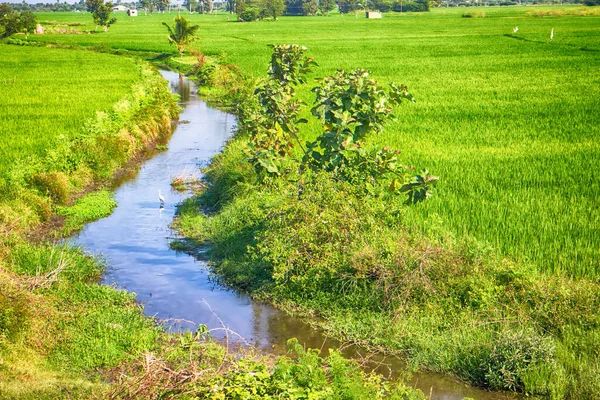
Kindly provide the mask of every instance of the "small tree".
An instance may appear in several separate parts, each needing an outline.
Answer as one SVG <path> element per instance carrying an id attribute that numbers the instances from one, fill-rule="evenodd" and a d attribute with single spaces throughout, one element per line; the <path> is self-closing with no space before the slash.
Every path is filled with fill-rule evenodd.
<path id="1" fill-rule="evenodd" d="M 155 6 L 160 12 L 164 13 L 164 11 L 168 9 L 170 4 L 170 0 L 154 0 L 155 4 Z"/>
<path id="2" fill-rule="evenodd" d="M 335 9 L 336 5 L 335 1 L 333 0 L 321 0 L 319 3 L 320 10 L 323 15 L 328 15 L 331 11 Z"/>
<path id="3" fill-rule="evenodd" d="M 104 31 L 107 31 L 110 26 L 116 22 L 116 18 L 111 18 L 113 3 L 111 2 L 104 3 L 104 0 L 86 0 L 86 6 L 88 11 L 92 13 L 93 19 L 97 29 L 98 25 L 104 27 Z"/>
<path id="4" fill-rule="evenodd" d="M 140 3 L 145 12 L 149 12 L 152 14 L 154 10 L 154 1 L 152 0 L 140 0 Z"/>
<path id="5" fill-rule="evenodd" d="M 281 16 L 283 13 L 285 9 L 285 4 L 284 0 L 265 0 L 264 4 L 265 8 L 265 11 L 266 15 L 271 16 L 277 21 L 277 17 Z"/>
<path id="6" fill-rule="evenodd" d="M 168 23 L 163 22 L 163 25 L 167 27 L 169 34 L 168 38 L 177 48 L 181 57 L 183 54 L 183 50 L 185 45 L 191 42 L 194 38 L 195 34 L 200 27 L 199 25 L 190 25 L 190 21 L 180 15 L 175 18 L 175 25 L 172 27 L 167 24 Z"/>
<path id="7" fill-rule="evenodd" d="M 309 0 L 305 2 L 304 2 L 302 7 L 304 15 L 306 16 L 310 15 L 311 16 L 315 16 L 317 13 L 319 9 L 319 5 L 317 1 L 318 0 Z"/>

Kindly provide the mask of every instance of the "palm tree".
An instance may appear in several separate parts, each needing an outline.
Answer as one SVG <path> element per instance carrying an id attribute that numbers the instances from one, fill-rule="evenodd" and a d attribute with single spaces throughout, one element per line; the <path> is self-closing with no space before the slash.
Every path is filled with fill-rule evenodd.
<path id="1" fill-rule="evenodd" d="M 192 40 L 195 33 L 201 27 L 198 25 L 190 25 L 190 21 L 180 15 L 175 18 L 175 24 L 173 28 L 163 21 L 163 23 L 167 28 L 169 32 L 169 39 L 172 43 L 176 45 L 180 56 L 182 56 L 184 46 Z"/>

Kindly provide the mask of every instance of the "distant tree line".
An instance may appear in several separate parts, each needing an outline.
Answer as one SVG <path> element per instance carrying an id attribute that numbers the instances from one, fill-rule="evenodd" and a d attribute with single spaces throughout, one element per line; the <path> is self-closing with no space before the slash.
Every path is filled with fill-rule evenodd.
<path id="1" fill-rule="evenodd" d="M 370 10 L 384 12 L 392 11 L 397 12 L 424 12 L 433 7 L 505 6 L 516 5 L 549 4 L 584 4 L 589 6 L 600 5 L 600 0 L 226 0 L 223 6 L 226 10 L 237 14 L 242 21 L 251 21 L 270 17 L 275 19 L 281 15 L 303 15 L 307 16 L 326 15 L 338 8 L 341 13 L 349 13 Z M 77 3 L 70 4 L 63 2 L 29 4 L 24 1 L 10 5 L 15 12 L 50 12 L 87 11 L 86 0 L 81 0 Z M 124 5 L 132 9 L 142 9 L 149 13 L 169 11 L 177 6 L 169 0 L 140 0 L 136 2 L 122 2 L 117 0 L 116 4 Z M 189 12 L 193 12 L 209 14 L 224 3 L 213 3 L 213 0 L 183 0 L 183 6 Z"/>
<path id="2" fill-rule="evenodd" d="M 340 14 L 368 11 L 366 10 L 386 12 L 390 11 L 403 12 L 420 12 L 429 11 L 430 7 L 430 0 L 310 0 L 228 0 L 228 10 L 237 14 L 241 21 L 252 21 L 269 17 L 276 18 L 281 15 L 288 15 L 292 16 L 301 15 L 307 16 L 326 15 L 338 7 Z"/>
<path id="3" fill-rule="evenodd" d="M 24 1 L 21 3 L 10 4 L 15 11 L 49 12 L 60 12 L 81 11 L 85 11 L 86 7 L 85 5 L 85 1 L 78 3 L 73 4 L 69 4 L 66 2 L 43 3 L 29 4 Z"/>
<path id="4" fill-rule="evenodd" d="M 214 9 L 214 5 L 212 0 L 184 0 L 183 5 L 189 12 L 195 12 L 203 14 L 212 14 Z"/>
<path id="5" fill-rule="evenodd" d="M 19 12 L 15 10 L 7 3 L 0 3 L 0 38 L 7 37 L 16 33 L 23 33 L 28 34 L 34 32 L 38 21 L 32 11 L 21 11 Z"/>
<path id="6" fill-rule="evenodd" d="M 600 5 L 600 0 L 431 0 L 431 7 L 460 7 L 483 6 L 503 6 L 526 5 L 542 5 L 565 4 L 583 4 L 591 6 L 594 5 Z"/>

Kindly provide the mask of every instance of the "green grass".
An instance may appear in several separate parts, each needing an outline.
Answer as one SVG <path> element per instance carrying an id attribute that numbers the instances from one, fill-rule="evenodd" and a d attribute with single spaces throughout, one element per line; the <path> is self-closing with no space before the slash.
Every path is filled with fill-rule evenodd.
<path id="1" fill-rule="evenodd" d="M 60 142 L 69 140 L 81 132 L 86 121 L 95 117 L 97 111 L 109 109 L 115 103 L 130 92 L 132 85 L 140 79 L 139 68 L 133 61 L 125 58 L 85 51 L 66 52 L 62 50 L 30 47 L 0 45 L 2 56 L 0 63 L 0 128 L 0 157 L 3 161 L 0 165 L 0 176 L 4 174 L 9 166 L 18 158 L 25 155 L 42 157 Z"/>
<path id="2" fill-rule="evenodd" d="M 209 54 L 224 54 L 225 61 L 239 66 L 244 73 L 260 77 L 265 73 L 270 43 L 298 43 L 306 46 L 320 66 L 313 76 L 323 76 L 337 69 L 367 68 L 381 82 L 405 82 L 417 99 L 417 104 L 402 106 L 397 112 L 399 117 L 376 142 L 400 148 L 407 163 L 426 168 L 441 177 L 438 193 L 427 205 L 413 208 L 406 215 L 412 226 L 424 232 L 440 229 L 460 237 L 470 235 L 499 249 L 506 255 L 534 263 L 540 270 L 589 277 L 597 276 L 600 269 L 600 210 L 596 205 L 600 189 L 595 167 L 600 162 L 599 121 L 600 76 L 596 71 L 600 61 L 600 18 L 597 8 L 567 7 L 498 7 L 484 9 L 485 18 L 461 18 L 464 9 L 440 9 L 420 14 L 386 14 L 382 20 L 338 16 L 307 18 L 283 18 L 276 22 L 238 23 L 226 20 L 226 15 L 188 16 L 202 26 L 196 46 Z M 121 15 L 107 34 L 85 35 L 46 35 L 34 39 L 51 42 L 173 53 L 161 21 L 170 21 L 175 14 L 156 14 L 131 18 Z M 81 29 L 92 29 L 89 19 L 85 14 L 39 14 L 40 20 L 87 22 Z M 312 123 L 303 133 L 308 139 L 316 134 L 318 126 Z M 311 102 L 308 87 L 300 91 L 304 101 Z M 552 27 L 555 31 L 554 41 L 548 38 Z M 512 34 L 513 26 L 519 26 L 519 33 Z M 593 15 L 580 17 L 581 10 Z M 545 13 L 555 16 L 535 17 Z"/>
<path id="3" fill-rule="evenodd" d="M 74 231 L 82 229 L 88 223 L 103 218 L 111 214 L 113 210 L 117 205 L 112 192 L 102 190 L 102 191 L 90 193 L 81 198 L 71 207 L 59 207 L 58 214 L 66 217 L 64 225 L 65 237 Z"/>

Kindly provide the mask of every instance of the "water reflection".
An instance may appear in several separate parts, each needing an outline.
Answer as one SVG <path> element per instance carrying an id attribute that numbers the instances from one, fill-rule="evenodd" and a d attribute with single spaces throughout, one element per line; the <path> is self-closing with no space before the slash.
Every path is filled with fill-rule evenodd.
<path id="1" fill-rule="evenodd" d="M 286 340 L 294 336 L 307 347 L 327 349 L 341 345 L 331 340 L 299 319 L 293 318 L 267 305 L 252 301 L 249 297 L 219 286 L 207 271 L 205 262 L 169 249 L 170 239 L 176 235 L 169 227 L 176 211 L 176 205 L 188 195 L 171 190 L 170 182 L 179 172 L 193 170 L 206 163 L 219 151 L 231 134 L 235 119 L 226 113 L 210 108 L 197 98 L 197 90 L 191 82 L 175 73 L 163 72 L 174 92 L 178 93 L 185 108 L 180 118 L 190 122 L 178 126 L 168 144 L 168 150 L 157 154 L 129 175 L 125 175 L 115 193 L 118 206 L 111 216 L 90 224 L 73 240 L 94 253 L 104 255 L 110 267 L 104 277 L 104 283 L 135 292 L 138 300 L 145 304 L 145 313 L 165 321 L 165 326 L 175 331 L 196 329 L 199 324 L 205 324 L 219 339 L 224 337 L 223 326 L 236 332 L 258 348 L 278 354 L 286 353 Z M 470 389 L 445 377 L 427 374 L 416 376 L 416 384 L 428 393 L 433 386 L 433 399 L 460 399 L 465 396 L 481 399 L 498 399 L 500 395 Z M 379 366 L 381 372 L 402 371 L 403 367 L 399 360 L 379 360 L 390 366 Z M 348 347 L 343 351 L 348 355 L 357 356 L 361 351 L 355 347 Z M 158 197 L 159 189 L 166 198 L 162 209 Z"/>
<path id="2" fill-rule="evenodd" d="M 191 99 L 192 87 L 192 83 L 181 74 L 179 74 L 178 79 L 170 79 L 170 88 L 172 92 L 178 94 L 181 102 L 186 103 Z"/>

